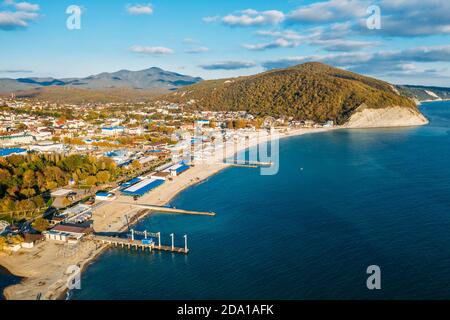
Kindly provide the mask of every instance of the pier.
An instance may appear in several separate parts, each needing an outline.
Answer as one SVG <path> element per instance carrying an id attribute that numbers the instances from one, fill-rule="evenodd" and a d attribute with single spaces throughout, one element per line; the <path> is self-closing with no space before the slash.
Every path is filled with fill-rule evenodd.
<path id="1" fill-rule="evenodd" d="M 161 237 L 160 233 L 152 233 L 146 231 L 142 232 L 131 230 L 131 238 L 124 238 L 108 236 L 94 235 L 92 236 L 92 240 L 116 247 L 118 247 L 139 250 L 151 252 L 156 251 L 160 251 L 176 253 L 183 254 L 188 254 L 189 250 L 187 246 L 187 235 L 184 236 L 185 242 L 185 247 L 176 247 L 174 244 L 174 234 L 171 234 L 172 243 L 170 246 L 161 244 Z M 151 242 L 147 242 L 148 237 L 153 237 L 158 239 L 158 243 Z M 146 239 L 142 240 L 137 240 L 133 237 L 136 235 L 144 235 Z"/>
<path id="2" fill-rule="evenodd" d="M 156 212 L 177 214 L 192 215 L 214 216 L 217 214 L 213 212 L 208 212 L 196 211 L 173 208 L 161 206 L 142 204 L 138 203 L 120 202 L 123 204 L 141 208 Z"/>
<path id="3" fill-rule="evenodd" d="M 232 160 L 224 160 L 223 164 L 224 163 L 231 166 L 236 167 L 256 168 L 261 167 L 272 167 L 272 162 L 249 161 L 243 160 L 238 160 L 234 159 Z"/>

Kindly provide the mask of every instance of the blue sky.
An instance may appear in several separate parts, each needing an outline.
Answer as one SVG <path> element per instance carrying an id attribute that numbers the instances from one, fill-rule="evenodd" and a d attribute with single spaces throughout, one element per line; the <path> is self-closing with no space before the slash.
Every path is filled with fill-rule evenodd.
<path id="1" fill-rule="evenodd" d="M 102 72 L 112 72 L 122 69 L 139 70 L 155 66 L 168 70 L 209 79 L 253 74 L 272 68 L 285 67 L 309 61 L 320 61 L 396 83 L 424 84 L 450 86 L 450 0 L 340 0 L 318 1 L 282 0 L 251 1 L 241 0 L 213 1 L 159 0 L 135 2 L 116 0 L 111 1 L 97 0 L 34 0 L 26 1 L 0 0 L 0 77 L 10 78 L 25 77 L 83 77 Z M 66 8 L 75 4 L 82 8 L 81 30 L 68 30 Z M 373 10 L 366 10 L 374 4 L 380 9 L 380 28 L 367 28 L 367 19 L 373 27 Z"/>

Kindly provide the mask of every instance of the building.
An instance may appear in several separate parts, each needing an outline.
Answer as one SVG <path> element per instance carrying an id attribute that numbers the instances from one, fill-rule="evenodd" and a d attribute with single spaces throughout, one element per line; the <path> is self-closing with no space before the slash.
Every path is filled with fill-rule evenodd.
<path id="1" fill-rule="evenodd" d="M 76 194 L 73 190 L 69 189 L 58 189 L 52 192 L 51 193 L 51 197 L 55 198 L 66 197 L 70 195 L 75 193 Z"/>
<path id="2" fill-rule="evenodd" d="M 65 222 L 70 223 L 83 223 L 89 220 L 92 216 L 91 206 L 83 204 L 79 204 L 75 206 L 70 208 L 69 208 L 64 211 L 59 215 L 56 217 L 63 218 L 64 223 Z"/>
<path id="3" fill-rule="evenodd" d="M 152 175 L 152 177 L 157 178 L 155 179 L 160 179 L 165 180 L 167 179 L 171 176 L 170 172 L 166 172 L 163 171 L 159 172 L 158 172 Z"/>
<path id="4" fill-rule="evenodd" d="M 177 176 L 188 170 L 191 167 L 182 162 L 179 163 L 174 165 L 163 171 L 168 172 L 173 176 Z"/>
<path id="5" fill-rule="evenodd" d="M 142 180 L 142 181 L 128 188 L 121 191 L 124 195 L 126 195 L 136 197 L 140 197 L 144 195 L 152 190 L 165 183 L 165 181 L 161 179 L 157 179 L 152 177 L 152 178 Z"/>
<path id="6" fill-rule="evenodd" d="M 158 157 L 153 155 L 149 155 L 151 156 L 148 156 L 141 158 L 138 160 L 141 165 L 146 165 L 158 159 Z"/>
<path id="7" fill-rule="evenodd" d="M 34 247 L 37 243 L 44 240 L 45 239 L 44 235 L 38 234 L 30 234 L 28 233 L 24 235 L 24 242 L 21 243 L 22 248 L 30 249 Z"/>
<path id="8" fill-rule="evenodd" d="M 9 148 L 7 149 L 0 149 L 0 157 L 7 157 L 13 155 L 23 155 L 27 154 L 27 150 L 20 148 Z"/>
<path id="9" fill-rule="evenodd" d="M 36 140 L 34 136 L 27 134 L 16 134 L 12 135 L 0 136 L 0 145 L 10 145 L 28 144 L 32 143 Z"/>
<path id="10" fill-rule="evenodd" d="M 120 185 L 120 189 L 121 191 L 126 189 L 138 183 L 143 180 L 142 178 L 138 177 L 136 178 L 135 178 L 123 183 Z"/>
<path id="11" fill-rule="evenodd" d="M 63 144 L 59 144 L 50 142 L 48 143 L 43 143 L 35 145 L 31 145 L 29 150 L 45 153 L 57 152 L 61 153 L 65 151 L 66 149 L 64 145 Z"/>
<path id="12" fill-rule="evenodd" d="M 92 228 L 88 228 L 70 225 L 57 225 L 49 231 L 43 233 L 43 234 L 47 240 L 58 241 L 72 243 L 76 243 L 85 236 L 93 232 Z"/>
<path id="13" fill-rule="evenodd" d="M 9 227 L 9 223 L 3 220 L 0 220 L 0 235 L 7 232 L 7 231 Z"/>
<path id="14" fill-rule="evenodd" d="M 125 129 L 124 127 L 120 126 L 114 126 L 110 127 L 103 127 L 101 130 L 102 135 L 111 136 L 122 134 L 124 133 Z"/>
<path id="15" fill-rule="evenodd" d="M 129 156 L 129 152 L 126 150 L 116 150 L 114 151 L 107 152 L 103 155 L 110 158 L 119 166 L 123 165 L 129 162 L 130 161 Z"/>
<path id="16" fill-rule="evenodd" d="M 116 199 L 116 197 L 114 193 L 102 191 L 101 192 L 97 192 L 95 198 L 96 201 L 112 201 Z"/>

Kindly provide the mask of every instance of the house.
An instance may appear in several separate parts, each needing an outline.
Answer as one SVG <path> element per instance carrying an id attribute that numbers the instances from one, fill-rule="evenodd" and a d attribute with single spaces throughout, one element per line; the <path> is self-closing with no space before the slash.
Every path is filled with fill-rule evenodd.
<path id="1" fill-rule="evenodd" d="M 73 244 L 76 243 L 85 236 L 93 232 L 93 229 L 84 227 L 69 225 L 57 225 L 49 231 L 43 233 L 46 239 L 48 240 L 65 242 Z"/>
<path id="2" fill-rule="evenodd" d="M 40 234 L 34 234 L 26 233 L 24 236 L 24 242 L 21 244 L 22 248 L 30 249 L 34 247 L 36 243 L 37 243 L 44 240 L 45 239 L 44 235 Z"/>

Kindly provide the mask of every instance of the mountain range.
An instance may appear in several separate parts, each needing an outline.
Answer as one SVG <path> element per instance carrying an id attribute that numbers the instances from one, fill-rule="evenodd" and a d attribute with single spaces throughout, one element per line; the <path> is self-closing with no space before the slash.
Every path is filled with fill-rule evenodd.
<path id="1" fill-rule="evenodd" d="M 142 90 L 155 90 L 164 91 L 173 90 L 183 86 L 194 84 L 202 80 L 201 78 L 189 76 L 167 71 L 154 67 L 148 69 L 137 71 L 122 70 L 112 73 L 102 73 L 84 78 L 65 78 L 61 79 L 49 78 L 30 78 L 8 79 L 6 78 L 0 79 L 0 93 L 20 92 L 33 90 L 52 87 L 66 87 L 82 89 L 99 90 L 123 89 Z"/>
<path id="2" fill-rule="evenodd" d="M 398 85 L 397 88 L 401 94 L 419 101 L 447 100 L 450 99 L 450 88 L 431 86 L 425 86 L 403 85 Z"/>

